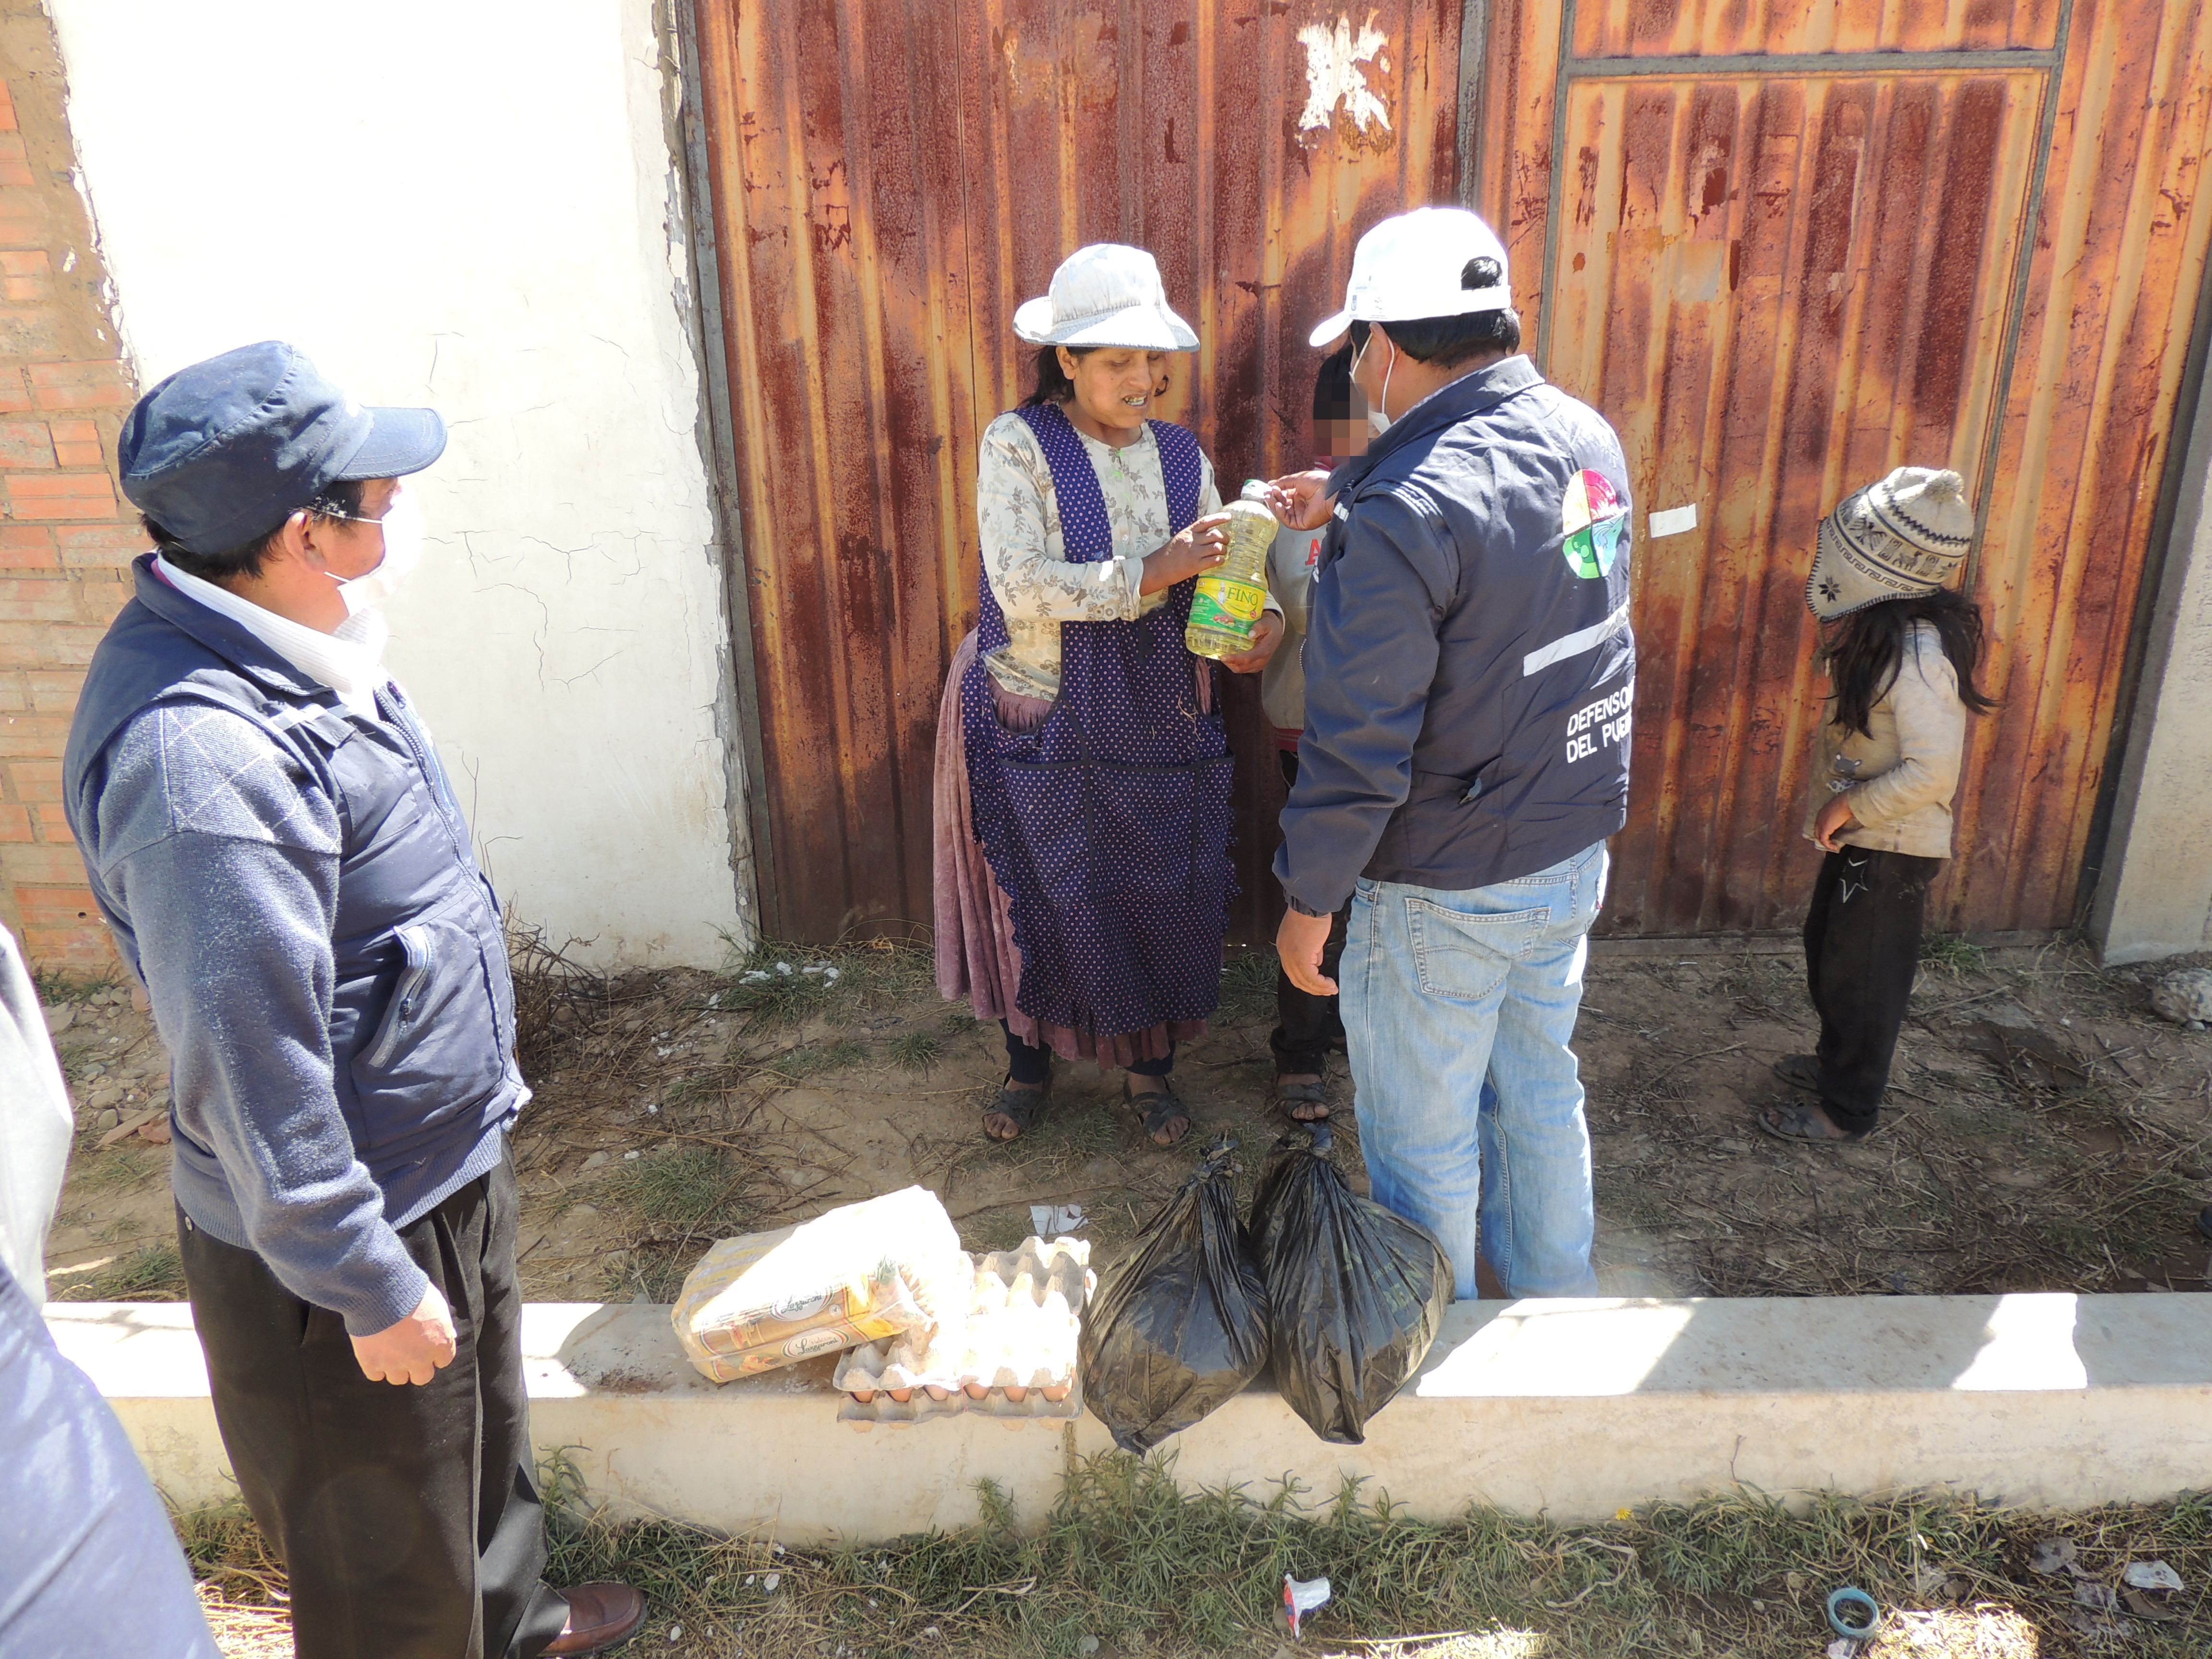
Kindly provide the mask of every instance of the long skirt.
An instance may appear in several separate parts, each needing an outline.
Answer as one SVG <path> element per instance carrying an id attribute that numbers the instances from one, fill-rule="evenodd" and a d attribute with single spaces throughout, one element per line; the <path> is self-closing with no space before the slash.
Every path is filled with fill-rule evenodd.
<path id="1" fill-rule="evenodd" d="M 1014 939 L 1010 905 L 974 832 L 961 709 L 961 684 L 977 648 L 972 630 L 956 652 L 942 696 L 936 742 L 933 781 L 934 938 L 938 987 L 946 1000 L 966 998 L 979 1021 L 1005 1021 L 1014 1036 L 1033 1046 L 1048 1047 L 1065 1059 L 1091 1059 L 1103 1066 L 1125 1067 L 1133 1060 L 1165 1058 L 1171 1044 L 1197 1038 L 1208 1029 L 1206 1019 L 1163 1022 L 1137 1032 L 1103 1034 L 1038 1021 L 1017 1008 L 1022 962 Z M 1042 723 L 1052 705 L 1048 701 L 1011 694 L 992 682 L 1000 718 L 1012 731 L 1033 730 Z"/>

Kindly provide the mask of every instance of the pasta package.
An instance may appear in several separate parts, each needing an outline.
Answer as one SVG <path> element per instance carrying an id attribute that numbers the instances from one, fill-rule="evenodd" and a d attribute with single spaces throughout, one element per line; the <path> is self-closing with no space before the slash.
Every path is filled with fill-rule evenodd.
<path id="1" fill-rule="evenodd" d="M 712 1246 L 687 1277 L 672 1313 L 675 1333 L 694 1365 L 708 1378 L 722 1382 L 925 1327 L 963 1323 L 973 1275 L 951 1219 L 935 1194 L 916 1186 L 836 1209 L 796 1226 L 721 1240 Z"/>

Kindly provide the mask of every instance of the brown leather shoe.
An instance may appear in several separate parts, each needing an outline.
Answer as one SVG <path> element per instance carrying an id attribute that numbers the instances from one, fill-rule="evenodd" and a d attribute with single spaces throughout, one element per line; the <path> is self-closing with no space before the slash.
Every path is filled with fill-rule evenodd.
<path id="1" fill-rule="evenodd" d="M 569 1614 L 562 1634 L 541 1651 L 548 1656 L 593 1655 L 629 1639 L 643 1623 L 647 1610 L 645 1598 L 636 1589 L 619 1583 L 600 1582 L 559 1592 L 568 1605 Z"/>

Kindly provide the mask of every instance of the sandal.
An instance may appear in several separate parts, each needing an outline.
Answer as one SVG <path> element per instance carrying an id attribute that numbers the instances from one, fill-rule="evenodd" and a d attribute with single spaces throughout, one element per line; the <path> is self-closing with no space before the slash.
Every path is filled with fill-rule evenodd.
<path id="1" fill-rule="evenodd" d="M 1157 1146 L 1173 1147 L 1187 1136 L 1193 1126 L 1189 1110 L 1170 1088 L 1140 1095 L 1135 1092 L 1125 1079 L 1124 1102 L 1139 1115 L 1146 1133 Z"/>
<path id="2" fill-rule="evenodd" d="M 1799 1054 L 1785 1055 L 1773 1062 L 1772 1069 L 1776 1076 L 1793 1086 L 1814 1094 L 1819 1092 L 1817 1059 L 1814 1055 Z"/>
<path id="3" fill-rule="evenodd" d="M 1004 1144 L 1018 1139 L 1042 1118 L 1051 1087 L 1049 1080 L 1039 1089 L 1016 1088 L 1008 1080 L 983 1109 L 984 1132 L 988 1139 Z M 994 1115 L 1005 1117 L 1014 1124 L 1014 1133 L 1004 1136 L 994 1133 L 988 1121 Z"/>
<path id="4" fill-rule="evenodd" d="M 1285 1084 L 1279 1077 L 1273 1088 L 1272 1104 L 1285 1121 L 1302 1127 L 1329 1121 L 1331 1109 L 1327 1101 L 1322 1082 Z M 1306 1108 L 1318 1108 L 1318 1110 L 1301 1110 Z"/>
<path id="5" fill-rule="evenodd" d="M 1761 1130 L 1781 1139 L 1819 1146 L 1838 1146 L 1864 1141 L 1869 1131 L 1848 1132 L 1839 1134 L 1832 1133 L 1813 1107 L 1800 1103 L 1791 1103 L 1759 1110 L 1755 1121 Z M 1769 1119 L 1769 1109 L 1778 1114 L 1778 1121 Z"/>

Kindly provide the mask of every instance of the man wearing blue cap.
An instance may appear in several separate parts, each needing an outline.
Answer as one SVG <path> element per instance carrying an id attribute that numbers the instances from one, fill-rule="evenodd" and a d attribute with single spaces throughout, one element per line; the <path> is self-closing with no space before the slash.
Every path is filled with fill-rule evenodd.
<path id="1" fill-rule="evenodd" d="M 1510 1296 L 1574 1296 L 1594 1291 L 1592 1179 L 1583 1094 L 1571 1045 L 1587 945 L 1607 878 L 1606 839 L 1625 823 L 1635 656 L 1629 617 L 1628 478 L 1618 437 L 1597 412 L 1546 383 L 1521 349 L 1503 244 L 1479 217 L 1461 209 L 1425 208 L 1382 222 L 1357 245 L 1345 309 L 1313 330 L 1316 348 L 1348 333 L 1373 434 L 1366 452 L 1334 470 L 1277 481 L 1279 511 L 1296 528 L 1325 526 L 1305 649 L 1308 714 L 1276 867 L 1288 901 L 1278 941 L 1285 974 L 1310 994 L 1338 992 L 1320 970 L 1333 911 L 1352 902 L 1338 979 L 1363 1150 L 1377 1201 L 1433 1231 L 1452 1261 L 1458 1297 L 1475 1296 L 1480 1257 Z"/>
<path id="2" fill-rule="evenodd" d="M 532 1472 L 514 1243 L 518 1194 L 506 1132 L 530 1096 L 515 1065 L 513 994 L 499 911 L 421 717 L 380 664 L 388 629 L 378 608 L 421 556 L 422 526 L 404 478 L 437 460 L 447 434 L 434 410 L 360 406 L 282 343 L 244 347 L 171 375 L 135 405 L 118 445 L 123 485 L 155 545 L 135 564 L 136 591 L 94 657 L 64 755 L 64 807 L 119 951 L 144 982 L 173 1065 L 172 1123 L 180 1250 L 221 1430 L 246 1503 L 288 1568 L 299 1659 L 589 1654 L 627 1638 L 643 1619 L 643 1599 L 624 1585 L 546 1588 L 542 1509 Z"/>

